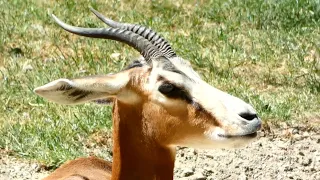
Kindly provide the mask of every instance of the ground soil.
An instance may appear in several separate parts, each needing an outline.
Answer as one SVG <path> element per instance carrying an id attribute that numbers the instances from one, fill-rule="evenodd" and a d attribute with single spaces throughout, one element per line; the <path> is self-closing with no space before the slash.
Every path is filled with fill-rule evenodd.
<path id="1" fill-rule="evenodd" d="M 239 149 L 223 150 L 225 149 L 213 150 L 199 150 L 187 148 L 179 148 L 178 150 L 175 168 L 175 179 L 187 180 L 218 179 L 238 180 L 257 179 L 273 179 L 282 180 L 286 179 L 303 180 L 320 180 L 320 135 L 319 131 L 305 131 L 294 128 L 288 128 L 277 132 L 277 134 L 271 133 L 261 133 L 259 138 L 246 147 Z M 47 175 L 49 172 L 44 170 L 43 166 L 35 162 L 30 162 L 16 158 L 8 153 L 0 153 L 0 180 L 21 180 L 32 179 L 36 180 Z"/>

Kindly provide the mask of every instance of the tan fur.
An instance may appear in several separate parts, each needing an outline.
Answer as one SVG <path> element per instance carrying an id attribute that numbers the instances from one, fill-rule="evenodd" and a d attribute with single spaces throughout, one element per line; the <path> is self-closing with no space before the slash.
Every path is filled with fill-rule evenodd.
<path id="1" fill-rule="evenodd" d="M 170 101 L 174 106 L 165 104 L 161 105 L 155 100 L 151 98 L 152 93 L 145 90 L 143 86 L 148 80 L 150 69 L 142 68 L 135 68 L 122 73 L 126 73 L 130 74 L 130 80 L 118 95 L 123 98 L 122 93 L 125 91 L 129 91 L 138 96 L 140 100 L 133 103 L 123 102 L 117 99 L 114 100 L 113 117 L 113 134 L 114 142 L 112 172 L 110 167 L 112 163 L 93 157 L 76 159 L 65 164 L 59 168 L 44 180 L 96 180 L 111 179 L 115 180 L 120 179 L 137 179 L 141 180 L 158 179 L 173 179 L 173 170 L 174 166 L 175 150 L 174 146 L 179 145 L 185 145 L 197 139 L 203 139 L 204 133 L 208 128 L 221 127 L 221 125 L 211 114 L 204 110 L 198 110 L 191 104 L 179 99 Z"/>
<path id="2" fill-rule="evenodd" d="M 111 163 L 95 157 L 89 157 L 87 158 L 78 158 L 78 159 L 67 162 L 60 167 L 47 177 L 42 180 L 97 180 L 110 179 L 111 177 Z"/>
<path id="3" fill-rule="evenodd" d="M 80 158 L 65 164 L 48 176 L 45 180 L 101 180 L 105 179 L 120 180 L 126 180 L 130 179 L 145 180 L 155 179 L 166 180 L 173 179 L 173 174 L 176 146 L 184 146 L 196 148 L 220 148 L 235 147 L 246 144 L 255 137 L 261 125 L 261 121 L 253 107 L 240 99 L 217 89 L 202 80 L 198 73 L 193 70 L 189 62 L 176 55 L 171 49 L 170 45 L 162 39 L 145 29 L 131 30 L 125 27 L 120 31 L 116 29 L 85 29 L 68 25 L 64 23 L 53 15 L 56 22 L 63 28 L 68 31 L 82 36 L 108 38 L 123 42 L 137 49 L 144 57 L 137 62 L 133 62 L 127 69 L 115 74 L 111 74 L 104 76 L 95 76 L 72 79 L 59 79 L 35 89 L 34 92 L 43 97 L 56 103 L 74 105 L 88 102 L 105 103 L 113 101 L 113 163 L 111 172 L 111 163 L 94 157 Z M 94 10 L 93 11 L 98 17 L 110 26 L 109 21 Z"/>

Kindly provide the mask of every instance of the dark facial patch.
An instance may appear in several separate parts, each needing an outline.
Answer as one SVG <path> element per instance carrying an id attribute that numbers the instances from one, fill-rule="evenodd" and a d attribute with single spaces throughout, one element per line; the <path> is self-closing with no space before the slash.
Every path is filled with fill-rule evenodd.
<path id="1" fill-rule="evenodd" d="M 173 84 L 169 82 L 164 82 L 158 89 L 161 93 L 170 98 L 177 99 L 181 99 L 187 101 L 189 103 L 193 102 L 192 101 L 192 99 L 188 93 L 184 89 Z"/>
<path id="2" fill-rule="evenodd" d="M 138 60 L 136 60 L 132 61 L 126 68 L 122 69 L 125 70 L 131 69 L 137 67 L 141 67 L 145 64 L 144 63 Z"/>
<path id="3" fill-rule="evenodd" d="M 191 102 L 191 103 L 193 107 L 195 107 L 196 110 L 201 111 L 205 111 L 202 106 L 198 103 L 194 101 Z"/>
<path id="4" fill-rule="evenodd" d="M 183 87 L 179 87 L 171 83 L 166 80 L 161 76 L 159 76 L 157 81 L 162 80 L 164 81 L 162 85 L 159 86 L 158 90 L 164 95 L 169 98 L 185 100 L 188 104 L 191 104 L 196 110 L 200 111 L 204 111 L 203 107 L 198 103 L 194 101 L 190 95 Z"/>
<path id="5" fill-rule="evenodd" d="M 170 83 L 165 83 L 161 85 L 158 89 L 161 93 L 166 95 L 169 94 L 177 88 L 172 84 Z"/>

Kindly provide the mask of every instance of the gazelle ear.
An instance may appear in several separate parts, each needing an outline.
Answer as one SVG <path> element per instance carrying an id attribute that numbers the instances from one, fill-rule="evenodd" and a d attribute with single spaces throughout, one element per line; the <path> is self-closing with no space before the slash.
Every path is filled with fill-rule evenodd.
<path id="1" fill-rule="evenodd" d="M 121 73 L 117 74 L 104 76 L 96 76 L 80 78 L 71 80 L 67 79 L 59 79 L 42 86 L 35 89 L 34 90 L 35 93 L 51 101 L 61 104 L 79 104 L 87 102 L 101 99 L 105 99 L 109 97 L 116 97 L 119 92 L 125 87 L 129 80 L 129 76 L 125 73 Z"/>

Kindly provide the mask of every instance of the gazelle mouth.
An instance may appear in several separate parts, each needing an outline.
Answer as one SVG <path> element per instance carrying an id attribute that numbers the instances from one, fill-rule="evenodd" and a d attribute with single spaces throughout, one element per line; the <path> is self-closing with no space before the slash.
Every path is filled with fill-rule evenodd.
<path id="1" fill-rule="evenodd" d="M 253 138 L 257 137 L 257 132 L 252 132 L 254 133 L 239 135 L 232 135 L 222 134 L 218 134 L 219 137 L 226 138 Z"/>

